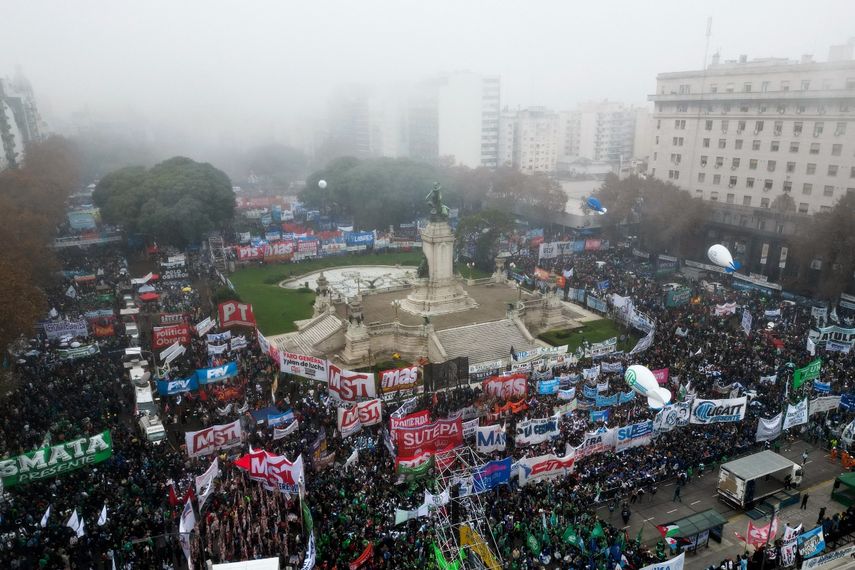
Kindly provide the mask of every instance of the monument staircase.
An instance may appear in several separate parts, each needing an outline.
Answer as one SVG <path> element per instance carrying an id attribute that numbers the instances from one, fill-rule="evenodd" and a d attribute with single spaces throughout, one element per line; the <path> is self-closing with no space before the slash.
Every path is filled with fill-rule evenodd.
<path id="1" fill-rule="evenodd" d="M 481 323 L 438 331 L 436 334 L 446 354 L 451 358 L 468 355 L 470 363 L 477 363 L 498 360 L 509 357 L 511 346 L 518 352 L 532 349 L 539 345 L 516 321 L 509 319 L 503 319 L 496 321 Z"/>

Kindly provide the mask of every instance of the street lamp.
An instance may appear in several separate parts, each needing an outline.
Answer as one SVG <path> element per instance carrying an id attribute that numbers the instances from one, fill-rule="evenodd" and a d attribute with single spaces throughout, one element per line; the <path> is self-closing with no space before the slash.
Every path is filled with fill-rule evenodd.
<path id="1" fill-rule="evenodd" d="M 322 214 L 326 215 L 326 196 L 325 192 L 321 192 L 322 206 Z M 325 190 L 327 187 L 327 181 L 324 179 L 320 179 L 318 182 L 318 186 L 321 191 Z"/>
<path id="2" fill-rule="evenodd" d="M 472 275 L 475 264 L 475 263 L 471 261 L 466 264 L 469 269 L 469 280 L 471 283 L 472 279 Z"/>
<path id="3" fill-rule="evenodd" d="M 518 303 L 521 301 L 522 289 L 522 281 L 518 282 Z M 516 264 L 512 261 L 509 265 L 512 271 L 516 268 Z"/>

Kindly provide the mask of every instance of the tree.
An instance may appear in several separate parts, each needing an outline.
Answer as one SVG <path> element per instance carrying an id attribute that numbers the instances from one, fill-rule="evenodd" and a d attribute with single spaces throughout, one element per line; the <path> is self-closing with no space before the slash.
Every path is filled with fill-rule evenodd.
<path id="1" fill-rule="evenodd" d="M 302 151 L 282 144 L 270 144 L 249 150 L 243 158 L 243 168 L 246 175 L 252 173 L 267 182 L 281 188 L 286 188 L 294 181 L 303 179 L 308 165 L 308 159 Z"/>
<path id="2" fill-rule="evenodd" d="M 513 211 L 528 217 L 537 223 L 546 225 L 557 220 L 557 215 L 564 212 L 567 197 L 556 180 L 544 175 L 527 175 L 510 168 L 500 168 L 495 171 L 493 181 L 491 195 L 494 207 L 507 211 Z"/>
<path id="3" fill-rule="evenodd" d="M 688 256 L 703 245 L 703 224 L 708 218 L 709 205 L 672 184 L 655 179 L 632 176 L 622 180 L 611 174 L 595 194 L 607 211 L 602 220 L 606 234 L 613 239 L 620 237 L 619 226 L 637 222 L 640 242 L 643 247 L 654 252 Z"/>
<path id="4" fill-rule="evenodd" d="M 159 242 L 181 246 L 199 241 L 205 234 L 213 230 L 225 229 L 234 219 L 234 196 L 229 178 L 221 171 L 207 163 L 199 163 L 185 157 L 174 157 L 147 170 L 142 167 L 128 167 L 105 176 L 98 184 L 93 195 L 93 200 L 101 209 L 102 218 L 107 222 L 120 225 L 128 231 L 147 234 Z"/>
<path id="5" fill-rule="evenodd" d="M 474 255 L 473 259 L 478 268 L 488 271 L 493 271 L 495 257 L 498 252 L 498 242 L 500 237 L 511 232 L 514 227 L 514 220 L 508 212 L 494 209 L 488 209 L 462 218 L 457 229 L 456 236 L 458 248 L 462 250 L 468 250 L 470 245 L 474 245 Z"/>

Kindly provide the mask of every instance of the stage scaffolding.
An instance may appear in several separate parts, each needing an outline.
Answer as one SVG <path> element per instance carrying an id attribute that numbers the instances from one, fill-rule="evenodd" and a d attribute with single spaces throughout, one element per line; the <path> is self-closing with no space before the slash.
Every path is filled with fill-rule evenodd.
<path id="1" fill-rule="evenodd" d="M 466 555 L 461 568 L 496 570 L 501 570 L 502 560 L 491 528 L 488 522 L 481 495 L 473 492 L 472 470 L 486 463 L 470 446 L 463 446 L 455 449 L 439 453 L 435 457 L 438 489 L 451 489 L 455 485 L 460 485 L 460 493 L 455 497 L 453 493 L 448 505 L 433 512 L 434 527 L 438 547 L 450 564 L 457 560 L 462 549 Z M 452 508 L 459 513 L 458 520 L 452 521 Z M 461 527 L 469 538 L 461 541 Z M 475 533 L 468 533 L 469 528 Z"/>

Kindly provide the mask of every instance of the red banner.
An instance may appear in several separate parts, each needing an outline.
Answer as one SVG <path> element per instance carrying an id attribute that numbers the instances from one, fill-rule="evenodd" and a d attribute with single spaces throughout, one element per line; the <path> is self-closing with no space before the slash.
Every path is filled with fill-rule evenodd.
<path id="1" fill-rule="evenodd" d="M 276 455 L 263 450 L 256 450 L 241 457 L 235 461 L 235 466 L 246 471 L 251 479 L 264 483 L 267 488 L 276 489 L 288 493 L 295 493 L 298 489 L 299 484 L 304 472 L 303 460 L 301 455 L 293 462 L 289 461 L 284 455 Z"/>
<path id="2" fill-rule="evenodd" d="M 401 418 L 390 418 L 390 431 L 394 439 L 395 435 L 395 430 L 400 427 L 404 427 L 408 428 L 413 427 L 419 427 L 428 424 L 430 418 L 428 409 L 407 415 Z"/>
<path id="3" fill-rule="evenodd" d="M 429 452 L 442 451 L 463 445 L 463 430 L 462 421 L 459 417 L 454 419 L 445 419 L 421 426 L 408 428 L 400 427 L 396 429 L 396 434 L 398 453 L 403 456 L 414 456 Z"/>
<path id="4" fill-rule="evenodd" d="M 330 363 L 328 367 L 328 391 L 332 396 L 340 401 L 345 401 L 352 402 L 364 398 L 372 398 L 376 397 L 376 389 L 374 377 L 373 373 L 359 373 L 341 369 Z"/>
<path id="5" fill-rule="evenodd" d="M 381 380 L 381 392 L 385 394 L 397 391 L 412 389 L 416 386 L 418 378 L 419 366 L 412 366 L 406 368 L 386 370 L 380 372 Z"/>
<path id="6" fill-rule="evenodd" d="M 661 386 L 667 385 L 669 377 L 669 368 L 666 368 L 654 370 L 651 371 L 656 379 L 658 384 Z"/>
<path id="7" fill-rule="evenodd" d="M 371 559 L 373 555 L 373 545 L 371 542 L 356 560 L 352 561 L 349 566 L 349 570 L 356 570 L 359 568 Z"/>
<path id="8" fill-rule="evenodd" d="M 190 329 L 189 324 L 182 324 L 159 327 L 153 327 L 152 346 L 152 350 L 156 351 L 170 346 L 176 342 L 186 345 L 190 343 Z"/>
<path id="9" fill-rule="evenodd" d="M 252 305 L 232 300 L 220 303 L 218 307 L 218 313 L 221 328 L 228 328 L 232 326 L 240 326 L 255 327 L 256 323 L 252 308 Z"/>
<path id="10" fill-rule="evenodd" d="M 294 249 L 294 242 L 285 240 L 287 241 L 280 241 L 272 242 L 266 245 L 263 250 L 263 258 L 265 262 L 275 262 L 288 261 L 292 258 Z"/>
<path id="11" fill-rule="evenodd" d="M 114 324 L 110 322 L 106 324 L 102 324 L 92 323 L 92 332 L 93 336 L 101 338 L 102 337 L 110 337 L 115 335 Z"/>
<path id="12" fill-rule="evenodd" d="M 338 427 L 343 439 L 357 432 L 364 426 L 369 426 L 379 424 L 382 418 L 382 405 L 380 399 L 375 399 L 366 402 L 362 402 L 350 409 L 342 408 L 338 408 Z"/>
<path id="13" fill-rule="evenodd" d="M 494 376 L 483 381 L 483 391 L 489 396 L 505 399 L 516 399 L 525 398 L 527 394 L 527 382 L 526 375 L 522 374 L 515 374 L 508 376 Z"/>
<path id="14" fill-rule="evenodd" d="M 264 259 L 264 248 L 250 245 L 241 245 L 234 248 L 238 261 L 260 261 Z"/>

